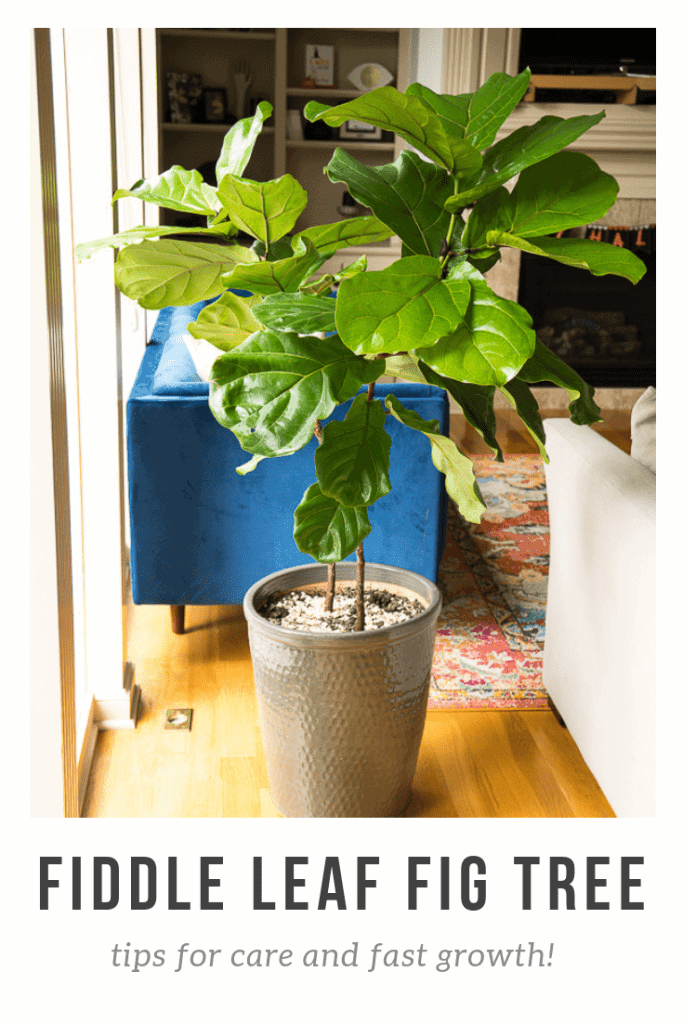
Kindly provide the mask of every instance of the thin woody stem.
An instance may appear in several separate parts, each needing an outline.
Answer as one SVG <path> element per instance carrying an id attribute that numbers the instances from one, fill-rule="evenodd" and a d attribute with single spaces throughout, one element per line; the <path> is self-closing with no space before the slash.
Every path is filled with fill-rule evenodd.
<path id="1" fill-rule="evenodd" d="M 363 545 L 362 540 L 356 549 L 357 568 L 356 573 L 356 618 L 355 631 L 364 631 L 365 623 L 364 588 L 365 578 L 365 563 Z"/>
<path id="2" fill-rule="evenodd" d="M 333 611 L 335 591 L 336 575 L 336 563 L 329 563 L 327 569 L 327 583 L 325 599 L 325 611 L 329 612 Z"/>
<path id="3" fill-rule="evenodd" d="M 332 612 L 334 607 L 334 602 L 336 579 L 336 563 L 329 563 L 327 569 L 327 582 L 325 598 L 325 612 Z M 315 423 L 314 432 L 319 444 L 322 442 L 322 430 L 320 420 L 316 418 Z"/>

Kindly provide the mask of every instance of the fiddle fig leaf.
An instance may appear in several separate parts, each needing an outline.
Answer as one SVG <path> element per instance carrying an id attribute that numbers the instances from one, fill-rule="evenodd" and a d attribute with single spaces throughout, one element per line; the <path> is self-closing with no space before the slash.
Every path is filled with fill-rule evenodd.
<path id="1" fill-rule="evenodd" d="M 378 218 L 401 238 L 412 254 L 437 256 L 448 227 L 449 215 L 444 209 L 444 202 L 452 195 L 453 187 L 448 174 L 441 168 L 420 158 L 415 152 L 403 151 L 395 162 L 384 166 L 367 166 L 342 149 L 336 149 L 325 171 L 332 182 L 344 182 L 352 196 L 362 204 L 371 208 Z"/>
<path id="2" fill-rule="evenodd" d="M 315 248 L 304 238 L 297 253 L 293 256 L 271 262 L 259 261 L 252 250 L 247 250 L 251 254 L 253 262 L 237 264 L 222 277 L 223 287 L 247 290 L 262 296 L 286 292 L 294 292 L 304 280 L 324 263 L 326 258 L 320 256 Z"/>
<path id="3" fill-rule="evenodd" d="M 331 420 L 323 429 L 322 441 L 315 453 L 316 474 L 322 493 L 348 507 L 366 507 L 390 492 L 389 467 L 389 452 L 392 441 L 385 429 L 385 413 L 383 403 L 374 399 L 368 402 L 365 393 L 356 397 L 342 422 Z"/>
<path id="4" fill-rule="evenodd" d="M 331 255 L 338 250 L 345 247 L 371 244 L 388 239 L 394 232 L 375 216 L 365 216 L 363 217 L 352 217 L 345 220 L 328 224 L 307 228 L 295 235 L 292 240 L 294 244 L 304 237 L 308 238 L 320 253 L 327 256 Z"/>
<path id="5" fill-rule="evenodd" d="M 331 332 L 335 331 L 335 300 L 331 298 L 297 293 L 279 293 L 266 296 L 259 305 L 257 313 L 259 321 L 267 327 L 277 330 L 302 333 Z"/>
<path id="6" fill-rule="evenodd" d="M 215 227 L 192 227 L 188 228 L 175 226 L 137 226 L 104 238 L 75 246 L 75 253 L 77 260 L 81 262 L 88 259 L 97 252 L 107 247 L 118 248 L 148 239 L 174 235 L 200 234 L 218 236 L 224 238 L 234 235 L 236 231 L 233 225 L 228 222 Z"/>
<path id="7" fill-rule="evenodd" d="M 285 236 L 270 245 L 268 250 L 263 242 L 257 238 L 250 247 L 259 258 L 268 259 L 272 261 L 283 259 L 294 255 L 291 236 Z"/>
<path id="8" fill-rule="evenodd" d="M 218 190 L 218 195 L 232 222 L 240 229 L 262 241 L 268 249 L 271 244 L 286 235 L 292 228 L 306 205 L 307 195 L 299 183 L 290 175 L 286 174 L 277 179 L 265 182 L 252 181 L 227 173 L 222 177 Z"/>
<path id="9" fill-rule="evenodd" d="M 465 519 L 470 522 L 479 523 L 486 507 L 474 474 L 472 461 L 460 451 L 454 442 L 440 434 L 437 420 L 426 421 L 414 411 L 406 409 L 395 396 L 390 395 L 385 398 L 385 403 L 391 414 L 403 424 L 427 435 L 432 449 L 432 461 L 436 468 L 445 475 L 445 484 L 447 492 L 454 502 Z"/>
<path id="10" fill-rule="evenodd" d="M 218 185 L 226 174 L 241 177 L 250 159 L 256 140 L 261 132 L 265 120 L 272 114 L 273 108 L 271 104 L 262 100 L 258 105 L 255 114 L 251 117 L 242 119 L 236 122 L 224 138 L 220 155 L 215 168 Z"/>
<path id="11" fill-rule="evenodd" d="M 366 254 L 363 254 L 350 264 L 333 275 L 336 282 L 340 282 L 344 278 L 367 271 L 367 258 Z"/>
<path id="12" fill-rule="evenodd" d="M 528 385 L 517 376 L 506 383 L 500 390 L 506 399 L 513 407 L 527 428 L 537 446 L 542 457 L 545 462 L 549 461 L 545 447 L 545 432 L 537 401 Z"/>
<path id="13" fill-rule="evenodd" d="M 594 400 L 595 389 L 584 381 L 577 373 L 537 339 L 534 353 L 519 371 L 518 376 L 521 380 L 530 383 L 549 382 L 563 387 L 571 397 L 569 409 L 572 422 L 583 425 L 587 425 L 601 421 L 600 410 Z"/>
<path id="14" fill-rule="evenodd" d="M 310 121 L 322 120 L 329 125 L 337 127 L 350 119 L 360 120 L 397 134 L 429 159 L 450 171 L 457 177 L 477 171 L 481 164 L 481 154 L 465 141 L 447 133 L 438 117 L 418 97 L 402 94 L 391 86 L 384 86 L 337 106 L 329 106 L 313 100 L 306 105 L 304 115 Z"/>
<path id="15" fill-rule="evenodd" d="M 185 170 L 181 165 L 174 165 L 155 180 L 141 179 L 129 189 L 118 189 L 112 199 L 112 204 L 121 198 L 130 197 L 178 211 L 187 212 L 213 217 L 220 207 L 216 189 L 204 182 L 200 173 L 196 170 Z"/>
<path id="16" fill-rule="evenodd" d="M 469 275 L 472 298 L 463 321 L 431 348 L 418 348 L 417 355 L 430 367 L 444 376 L 472 384 L 500 386 L 516 374 L 534 350 L 535 338 L 531 318 L 527 311 L 513 301 L 501 298 L 492 291 L 478 271 L 471 269 Z"/>
<path id="17" fill-rule="evenodd" d="M 487 233 L 487 243 L 512 247 L 538 255 L 547 257 L 564 264 L 588 270 L 595 276 L 613 274 L 627 278 L 632 284 L 636 284 L 646 272 L 646 265 L 633 253 L 627 249 L 592 240 L 571 237 L 565 238 L 548 237 L 536 238 L 532 241 L 504 232 L 494 230 Z"/>
<path id="18" fill-rule="evenodd" d="M 594 160 L 582 153 L 567 151 L 559 153 L 521 172 L 517 183 L 510 194 L 504 187 L 498 188 L 477 202 L 469 217 L 462 239 L 463 245 L 470 248 L 485 245 L 489 231 L 496 230 L 526 238 L 581 226 L 600 218 L 614 205 L 619 189 L 615 179 L 601 170 Z"/>
<path id="19" fill-rule="evenodd" d="M 339 504 L 335 499 L 323 494 L 316 482 L 308 488 L 294 514 L 294 539 L 300 551 L 310 555 L 318 562 L 331 563 L 341 561 L 350 555 L 371 531 L 371 527 L 366 508 L 358 507 L 348 508 Z"/>
<path id="20" fill-rule="evenodd" d="M 146 241 L 123 248 L 118 255 L 115 266 L 115 282 L 120 291 L 146 309 L 161 309 L 167 306 L 182 306 L 218 296 L 224 290 L 220 277 L 240 262 L 247 262 L 258 259 L 250 250 L 237 246 L 227 246 L 162 239 L 157 241 Z"/>
<path id="21" fill-rule="evenodd" d="M 236 472 L 242 476 L 246 475 L 252 472 L 265 457 L 261 455 L 254 455 L 248 462 L 236 467 Z"/>
<path id="22" fill-rule="evenodd" d="M 494 142 L 497 132 L 508 116 L 521 100 L 528 88 L 531 73 L 528 69 L 513 77 L 503 73 L 493 73 L 475 93 L 455 96 L 434 93 L 431 89 L 416 83 L 409 86 L 406 93 L 417 97 L 438 115 L 447 131 L 467 141 L 477 150 L 484 150 Z"/>
<path id="23" fill-rule="evenodd" d="M 460 407 L 465 417 L 485 442 L 496 454 L 496 461 L 503 462 L 503 452 L 496 438 L 496 421 L 494 409 L 495 387 L 470 384 L 440 376 L 423 362 L 419 361 L 418 366 L 426 383 L 441 387 L 449 393 Z M 388 361 L 387 368 L 390 373 Z"/>
<path id="24" fill-rule="evenodd" d="M 386 360 L 386 373 L 391 376 L 399 377 L 400 379 L 408 382 L 425 384 L 427 381 L 425 377 L 418 367 L 416 359 L 411 354 L 390 356 Z"/>
<path id="25" fill-rule="evenodd" d="M 210 408 L 219 423 L 232 430 L 245 451 L 266 456 L 278 456 L 290 454 L 307 444 L 313 433 L 316 419 L 326 419 L 336 406 L 352 397 L 362 385 L 376 380 L 384 371 L 384 360 L 369 361 L 353 355 L 341 342 L 337 334 L 322 339 L 266 329 L 255 333 L 236 349 L 217 358 L 211 370 Z"/>
<path id="26" fill-rule="evenodd" d="M 336 319 L 339 333 L 345 345 L 356 352 L 368 354 L 391 353 L 414 348 L 417 337 L 423 345 L 432 344 L 463 321 L 470 297 L 470 284 L 464 276 L 442 281 L 440 261 L 436 258 L 424 256 L 412 256 L 397 261 L 384 270 L 367 272 L 342 281 L 339 288 Z"/>
<path id="27" fill-rule="evenodd" d="M 594 115 L 581 115 L 573 118 L 565 119 L 552 115 L 542 117 L 535 125 L 521 127 L 492 146 L 485 154 L 481 168 L 461 181 L 459 193 L 446 202 L 446 210 L 456 211 L 487 194 L 526 168 L 548 158 L 566 147 L 600 121 L 606 115 L 603 111 Z"/>
<path id="28" fill-rule="evenodd" d="M 242 297 L 227 291 L 216 301 L 201 309 L 195 322 L 188 323 L 187 330 L 194 338 L 206 340 L 223 351 L 230 351 L 252 334 L 260 329 L 260 324 L 252 311 L 252 307 L 259 302 L 259 296 Z"/>

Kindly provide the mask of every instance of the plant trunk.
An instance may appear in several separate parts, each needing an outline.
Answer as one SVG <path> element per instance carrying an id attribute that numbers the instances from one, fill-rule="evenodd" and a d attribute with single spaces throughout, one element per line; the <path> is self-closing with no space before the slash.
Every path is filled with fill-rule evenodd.
<path id="1" fill-rule="evenodd" d="M 332 612 L 334 605 L 336 574 L 336 563 L 329 563 L 327 569 L 327 584 L 325 602 L 325 612 Z"/>
<path id="2" fill-rule="evenodd" d="M 365 627 L 365 601 L 364 599 L 365 565 L 363 545 L 362 541 L 356 549 L 357 566 L 356 571 L 356 618 L 355 631 L 364 631 Z"/>
<path id="3" fill-rule="evenodd" d="M 327 571 L 327 584 L 325 600 L 325 612 L 332 612 L 334 607 L 334 603 L 336 576 L 336 563 L 329 563 Z M 319 444 L 322 442 L 322 430 L 320 420 L 316 418 L 314 432 Z"/>

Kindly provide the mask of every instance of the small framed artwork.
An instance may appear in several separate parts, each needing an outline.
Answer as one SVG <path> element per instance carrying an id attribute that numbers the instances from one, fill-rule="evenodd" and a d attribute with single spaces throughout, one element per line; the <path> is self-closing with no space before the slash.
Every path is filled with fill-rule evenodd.
<path id="1" fill-rule="evenodd" d="M 203 90 L 202 100 L 203 104 L 204 119 L 206 123 L 226 123 L 227 117 L 227 98 L 225 88 L 219 87 L 208 87 Z"/>
<path id="2" fill-rule="evenodd" d="M 305 77 L 314 81 L 317 87 L 332 87 L 334 83 L 334 47 L 322 45 L 306 45 L 306 54 Z"/>
<path id="3" fill-rule="evenodd" d="M 361 121 L 353 120 L 345 121 L 340 127 L 339 132 L 340 139 L 363 141 L 381 141 L 382 137 L 382 128 Z"/>

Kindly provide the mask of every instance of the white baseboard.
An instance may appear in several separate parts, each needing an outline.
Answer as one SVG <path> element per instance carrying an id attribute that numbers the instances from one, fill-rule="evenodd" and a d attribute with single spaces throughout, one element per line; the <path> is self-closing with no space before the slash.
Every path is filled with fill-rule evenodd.
<path id="1" fill-rule="evenodd" d="M 87 714 L 79 725 L 78 736 L 78 791 L 79 813 L 82 811 L 94 755 L 96 742 L 99 731 L 119 729 L 135 729 L 141 705 L 141 689 L 134 681 L 134 665 L 128 661 L 124 668 L 123 697 L 109 700 L 93 697 Z"/>
<path id="2" fill-rule="evenodd" d="M 95 719 L 95 703 L 93 699 L 78 738 L 79 742 L 78 747 L 79 751 L 77 771 L 78 803 L 79 816 L 82 811 L 94 754 L 95 746 L 99 729 Z"/>

